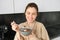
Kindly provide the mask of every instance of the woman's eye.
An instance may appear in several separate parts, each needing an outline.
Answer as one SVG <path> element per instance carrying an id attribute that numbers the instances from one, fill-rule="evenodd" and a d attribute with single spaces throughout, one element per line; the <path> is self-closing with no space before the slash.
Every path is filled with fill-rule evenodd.
<path id="1" fill-rule="evenodd" d="M 29 15 L 31 13 L 26 13 Z"/>
<path id="2" fill-rule="evenodd" d="M 36 13 L 31 14 L 34 15 L 36 15 Z"/>

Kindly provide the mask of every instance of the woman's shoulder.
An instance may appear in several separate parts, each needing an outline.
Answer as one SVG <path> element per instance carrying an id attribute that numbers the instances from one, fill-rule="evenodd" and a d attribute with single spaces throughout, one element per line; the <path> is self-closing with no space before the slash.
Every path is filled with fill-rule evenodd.
<path id="1" fill-rule="evenodd" d="M 36 23 L 38 28 L 40 28 L 45 27 L 43 23 L 42 22 L 38 22 L 38 20 Z"/>
<path id="2" fill-rule="evenodd" d="M 36 21 L 37 25 L 43 25 L 43 23 L 41 22 Z"/>

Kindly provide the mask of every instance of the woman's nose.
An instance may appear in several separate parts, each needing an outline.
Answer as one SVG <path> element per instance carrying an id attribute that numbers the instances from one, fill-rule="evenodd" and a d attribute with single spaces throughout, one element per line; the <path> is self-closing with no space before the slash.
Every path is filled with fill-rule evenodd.
<path id="1" fill-rule="evenodd" d="M 32 17 L 32 14 L 30 14 L 30 17 Z"/>

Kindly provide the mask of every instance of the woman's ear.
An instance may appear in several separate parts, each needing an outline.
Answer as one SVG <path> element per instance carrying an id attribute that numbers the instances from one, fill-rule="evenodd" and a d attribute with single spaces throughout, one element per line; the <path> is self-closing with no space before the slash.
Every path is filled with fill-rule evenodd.
<path id="1" fill-rule="evenodd" d="M 25 17 L 26 16 L 26 12 L 24 12 Z"/>
<path id="2" fill-rule="evenodd" d="M 26 17 L 26 12 L 25 15 Z"/>

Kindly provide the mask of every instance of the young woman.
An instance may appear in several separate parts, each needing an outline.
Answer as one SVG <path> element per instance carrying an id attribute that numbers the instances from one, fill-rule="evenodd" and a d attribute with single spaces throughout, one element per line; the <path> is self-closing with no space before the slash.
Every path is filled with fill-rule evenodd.
<path id="1" fill-rule="evenodd" d="M 16 31 L 16 34 L 14 40 L 49 40 L 49 37 L 47 31 L 42 23 L 36 21 L 36 17 L 38 16 L 38 6 L 34 3 L 29 3 L 26 7 L 25 12 L 26 22 L 19 24 L 19 25 L 14 22 L 15 21 L 11 22 L 12 30 Z M 21 35 L 20 30 L 21 26 L 22 28 L 23 26 L 27 27 L 32 28 L 32 33 L 31 34 L 27 36 Z"/>

